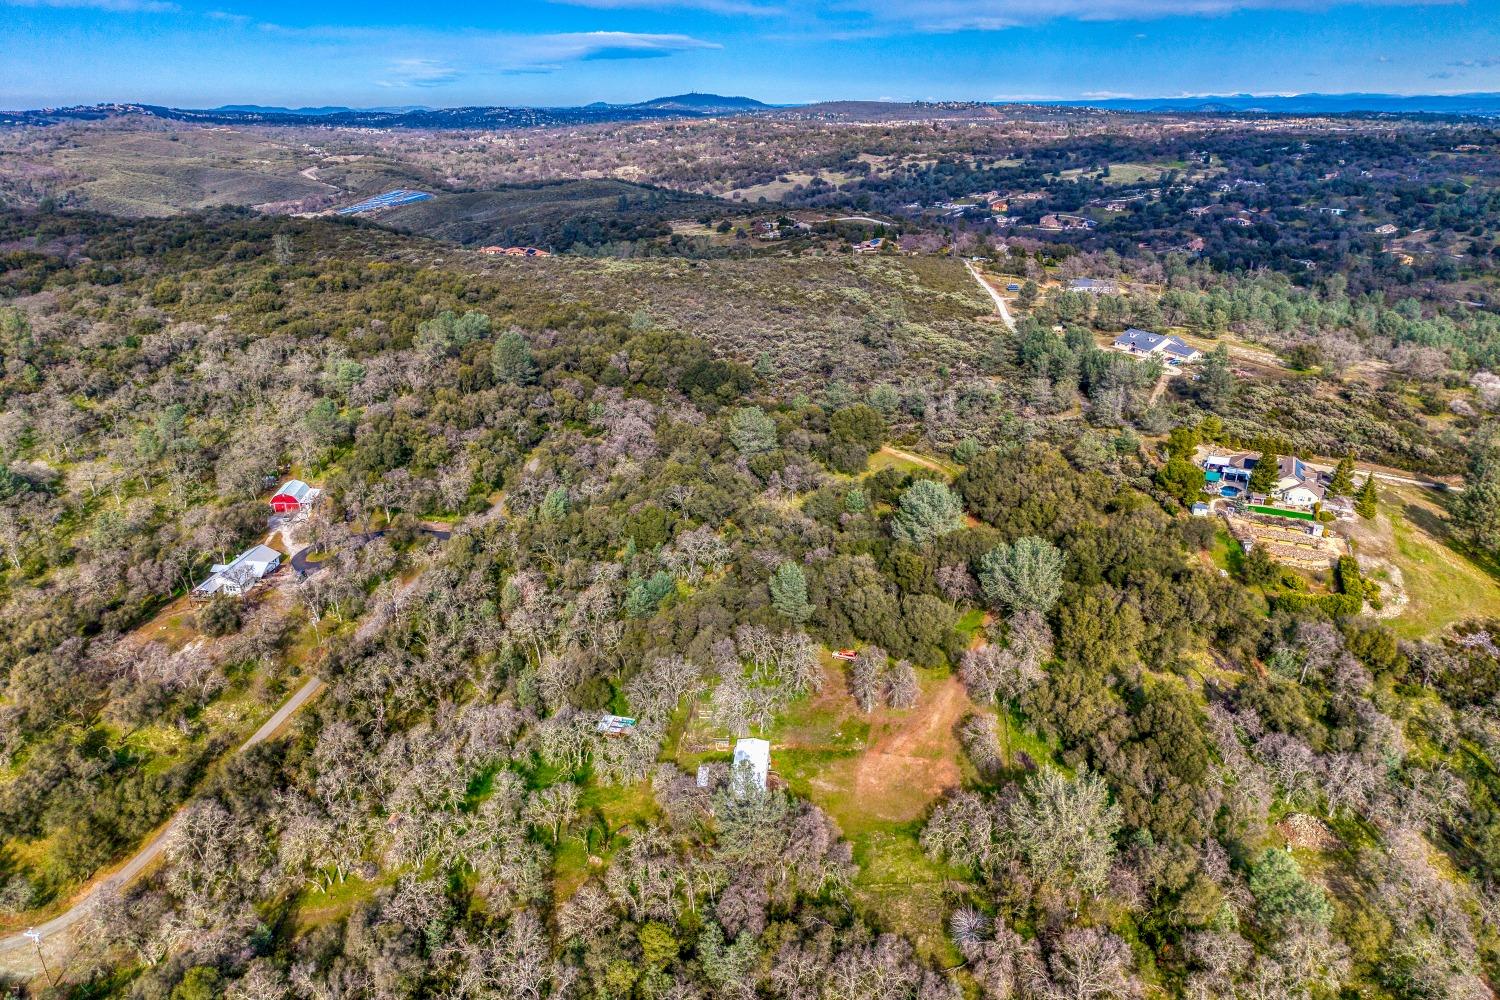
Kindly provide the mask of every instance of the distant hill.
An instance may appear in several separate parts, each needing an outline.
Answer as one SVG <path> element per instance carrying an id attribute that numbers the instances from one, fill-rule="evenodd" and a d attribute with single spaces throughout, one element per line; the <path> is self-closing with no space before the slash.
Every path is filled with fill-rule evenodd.
<path id="1" fill-rule="evenodd" d="M 117 118 L 140 117 L 215 125 L 274 125 L 428 129 L 491 129 L 558 126 L 598 122 L 644 120 L 680 117 L 698 117 L 729 112 L 741 113 L 770 108 L 747 98 L 726 98 L 713 95 L 685 95 L 632 105 L 591 105 L 584 107 L 472 107 L 400 110 L 324 108 L 289 109 L 248 105 L 233 105 L 210 109 L 183 109 L 141 104 L 119 103 L 44 109 L 0 114 L 0 125 L 46 125 L 72 121 L 97 121 Z"/>
<path id="2" fill-rule="evenodd" d="M 1372 93 L 1324 94 L 1309 93 L 1296 95 L 1210 95 L 1185 97 L 1088 99 L 1041 102 L 1055 106 L 1071 106 L 1142 112 L 1247 113 L 1307 114 L 1374 113 L 1478 115 L 1490 116 L 1500 115 L 1500 93 L 1474 93 L 1450 95 L 1404 95 Z"/>
<path id="3" fill-rule="evenodd" d="M 0 113 L 0 127 L 50 124 L 138 116 L 215 125 L 237 124 L 415 129 L 497 129 L 560 126 L 601 122 L 704 117 L 713 115 L 773 113 L 852 120 L 1009 119 L 1034 116 L 1049 109 L 1055 115 L 1083 114 L 1086 109 L 1121 112 L 1219 114 L 1423 114 L 1500 117 L 1500 92 L 1441 95 L 1342 94 L 1192 96 L 1148 98 L 1068 99 L 1022 103 L 833 101 L 799 106 L 774 106 L 746 97 L 688 93 L 631 104 L 595 103 L 578 107 L 540 107 L 380 108 L 308 107 L 293 109 L 252 105 L 232 105 L 200 110 L 120 103 Z"/>
<path id="4" fill-rule="evenodd" d="M 659 98 L 635 104 L 629 107 L 648 109 L 690 111 L 708 113 L 731 111 L 746 111 L 769 110 L 771 106 L 750 98 L 738 96 L 729 97 L 713 94 L 689 93 L 680 95 Z"/>
<path id="5" fill-rule="evenodd" d="M 369 112 L 399 114 L 428 109 L 424 106 L 418 105 L 377 107 L 358 109 L 341 106 L 308 107 L 292 108 L 248 104 L 244 105 L 225 105 L 208 110 L 211 112 L 245 114 L 299 115 L 316 117 L 338 114 L 349 114 L 361 111 Z"/>

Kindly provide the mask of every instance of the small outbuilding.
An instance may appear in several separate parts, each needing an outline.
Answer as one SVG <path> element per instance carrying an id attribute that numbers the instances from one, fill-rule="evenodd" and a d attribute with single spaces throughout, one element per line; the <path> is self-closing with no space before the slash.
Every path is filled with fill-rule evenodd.
<path id="1" fill-rule="evenodd" d="M 752 785 L 759 790 L 766 790 L 770 768 L 770 743 L 764 739 L 742 738 L 736 742 L 733 754 L 733 782 L 738 792 Z"/>
<path id="2" fill-rule="evenodd" d="M 608 736 L 625 736 L 633 732 L 637 723 L 635 719 L 611 714 L 603 714 L 596 725 L 596 732 Z"/>
<path id="3" fill-rule="evenodd" d="M 320 495 L 321 491 L 300 480 L 292 480 L 283 484 L 270 499 L 270 506 L 275 513 L 281 514 L 294 513 L 307 507 Z"/>

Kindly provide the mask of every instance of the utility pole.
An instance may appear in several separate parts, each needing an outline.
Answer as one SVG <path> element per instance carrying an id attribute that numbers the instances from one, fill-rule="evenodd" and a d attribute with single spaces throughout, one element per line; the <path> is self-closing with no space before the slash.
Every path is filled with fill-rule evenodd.
<path id="1" fill-rule="evenodd" d="M 49 987 L 55 987 L 56 983 L 46 963 L 42 947 L 42 933 L 32 927 L 24 932 L 24 936 L 32 941 L 35 945 L 39 961 L 48 980 Z"/>

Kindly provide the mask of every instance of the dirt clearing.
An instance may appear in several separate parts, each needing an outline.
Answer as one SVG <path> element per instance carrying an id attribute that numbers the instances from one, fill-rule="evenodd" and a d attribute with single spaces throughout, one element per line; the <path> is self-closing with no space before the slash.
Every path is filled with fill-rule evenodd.
<path id="1" fill-rule="evenodd" d="M 958 786 L 962 777 L 957 763 L 960 750 L 954 730 L 969 707 L 968 697 L 956 678 L 949 676 L 924 689 L 919 705 L 905 713 L 897 713 L 877 731 L 872 731 L 872 746 L 858 759 L 854 777 L 855 799 L 876 819 L 904 823 L 923 816 L 929 804 L 948 790 Z"/>

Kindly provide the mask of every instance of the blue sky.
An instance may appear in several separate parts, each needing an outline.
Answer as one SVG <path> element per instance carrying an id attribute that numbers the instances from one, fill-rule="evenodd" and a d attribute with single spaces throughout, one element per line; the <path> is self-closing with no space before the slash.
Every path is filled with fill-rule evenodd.
<path id="1" fill-rule="evenodd" d="M 1410 93 L 1500 91 L 1500 0 L 1390 0 L 1339 4 L 1324 0 L 582 0 L 507 0 L 486 4 L 345 2 L 235 4 L 228 0 L 0 0 L 0 107 L 13 109 L 115 100 L 202 107 L 224 103 L 381 105 L 566 104 L 633 101 L 695 89 L 789 103 L 828 99 L 1000 99 L 1367 91 Z"/>

